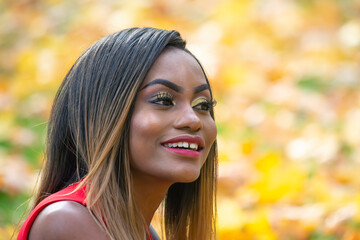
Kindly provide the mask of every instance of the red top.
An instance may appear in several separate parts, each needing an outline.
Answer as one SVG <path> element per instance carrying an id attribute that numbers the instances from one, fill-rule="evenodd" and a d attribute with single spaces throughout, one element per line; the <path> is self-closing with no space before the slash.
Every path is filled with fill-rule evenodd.
<path id="1" fill-rule="evenodd" d="M 47 206 L 52 203 L 60 201 L 74 201 L 86 206 L 86 194 L 85 190 L 86 186 L 85 184 L 83 187 L 76 191 L 74 191 L 79 184 L 79 182 L 78 182 L 66 188 L 47 197 L 40 202 L 30 214 L 23 224 L 20 230 L 17 240 L 27 240 L 30 229 L 33 223 L 40 212 Z"/>
<path id="2" fill-rule="evenodd" d="M 86 206 L 86 185 L 85 185 L 81 188 L 75 191 L 74 190 L 76 189 L 80 182 L 78 182 L 66 188 L 47 197 L 40 202 L 32 211 L 21 227 L 17 240 L 27 240 L 31 227 L 33 223 L 38 215 L 44 208 L 52 203 L 60 201 L 74 201 Z M 150 234 L 149 232 L 149 240 L 153 240 Z"/>

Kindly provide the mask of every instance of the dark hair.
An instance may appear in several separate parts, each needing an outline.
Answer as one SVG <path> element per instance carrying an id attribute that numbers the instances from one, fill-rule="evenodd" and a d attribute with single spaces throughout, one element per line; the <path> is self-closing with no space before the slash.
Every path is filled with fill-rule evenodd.
<path id="1" fill-rule="evenodd" d="M 113 240 L 123 237 L 130 239 L 138 239 L 144 237 L 146 226 L 140 221 L 135 221 L 133 216 L 139 216 L 131 194 L 131 182 L 128 147 L 129 141 L 129 125 L 137 92 L 152 65 L 165 48 L 170 46 L 178 48 L 188 52 L 193 56 L 185 47 L 186 44 L 178 32 L 149 28 L 131 28 L 107 36 L 101 39 L 83 53 L 77 60 L 64 79 L 56 95 L 53 105 L 49 122 L 45 163 L 42 173 L 38 192 L 35 198 L 35 206 L 48 195 L 60 190 L 81 179 L 85 178 L 86 182 L 91 181 L 91 187 L 87 196 L 88 207 L 97 219 L 105 218 L 107 225 L 98 221 Z M 217 162 L 215 142 L 201 171 L 200 177 L 194 183 L 178 183 L 170 187 L 165 203 L 165 218 L 166 234 L 169 239 L 210 239 L 215 237 L 215 216 L 216 208 L 215 201 Z M 111 208 L 120 210 L 114 213 Z M 122 221 L 113 221 L 113 219 L 122 219 Z M 210 115 L 214 117 L 212 110 Z"/>

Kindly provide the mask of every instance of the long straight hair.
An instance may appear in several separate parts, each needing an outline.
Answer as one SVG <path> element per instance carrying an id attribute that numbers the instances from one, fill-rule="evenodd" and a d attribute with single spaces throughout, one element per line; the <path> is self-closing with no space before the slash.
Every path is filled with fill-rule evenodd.
<path id="1" fill-rule="evenodd" d="M 45 159 L 38 190 L 35 196 L 34 207 L 47 196 L 60 190 L 82 179 L 87 189 L 87 208 L 97 222 L 112 239 L 147 239 L 147 227 L 133 199 L 129 147 L 129 131 L 131 118 L 137 93 L 146 75 L 157 58 L 166 47 L 171 46 L 188 51 L 185 47 L 186 44 L 178 32 L 149 28 L 131 28 L 107 36 L 101 39 L 84 52 L 73 65 L 60 86 L 55 98 L 49 121 Z M 198 179 L 191 183 L 176 183 L 170 187 L 164 203 L 164 216 L 166 239 L 215 239 L 217 159 L 216 141 L 212 147 Z M 212 109 L 210 115 L 214 117 Z"/>

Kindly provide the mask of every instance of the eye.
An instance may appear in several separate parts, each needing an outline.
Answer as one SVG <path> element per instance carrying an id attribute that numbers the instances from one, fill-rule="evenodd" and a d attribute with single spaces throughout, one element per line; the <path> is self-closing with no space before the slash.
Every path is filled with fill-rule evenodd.
<path id="1" fill-rule="evenodd" d="M 170 93 L 166 92 L 159 92 L 149 100 L 149 102 L 155 104 L 165 106 L 173 106 L 175 105 L 174 98 Z"/>
<path id="2" fill-rule="evenodd" d="M 214 100 L 208 100 L 207 98 L 203 97 L 198 97 L 200 98 L 196 98 L 192 103 L 192 107 L 197 110 L 202 111 L 209 111 L 216 105 L 216 101 Z"/>

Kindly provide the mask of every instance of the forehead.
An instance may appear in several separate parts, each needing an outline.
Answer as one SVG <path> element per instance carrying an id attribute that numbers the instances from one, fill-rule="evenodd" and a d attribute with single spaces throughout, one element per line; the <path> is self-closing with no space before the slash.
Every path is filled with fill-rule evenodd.
<path id="1" fill-rule="evenodd" d="M 160 78 L 173 82 L 181 86 L 185 87 L 187 86 L 192 87 L 207 83 L 205 76 L 199 64 L 194 57 L 184 50 L 173 47 L 167 47 L 158 57 L 149 71 L 142 85 L 145 85 L 155 79 Z"/>

